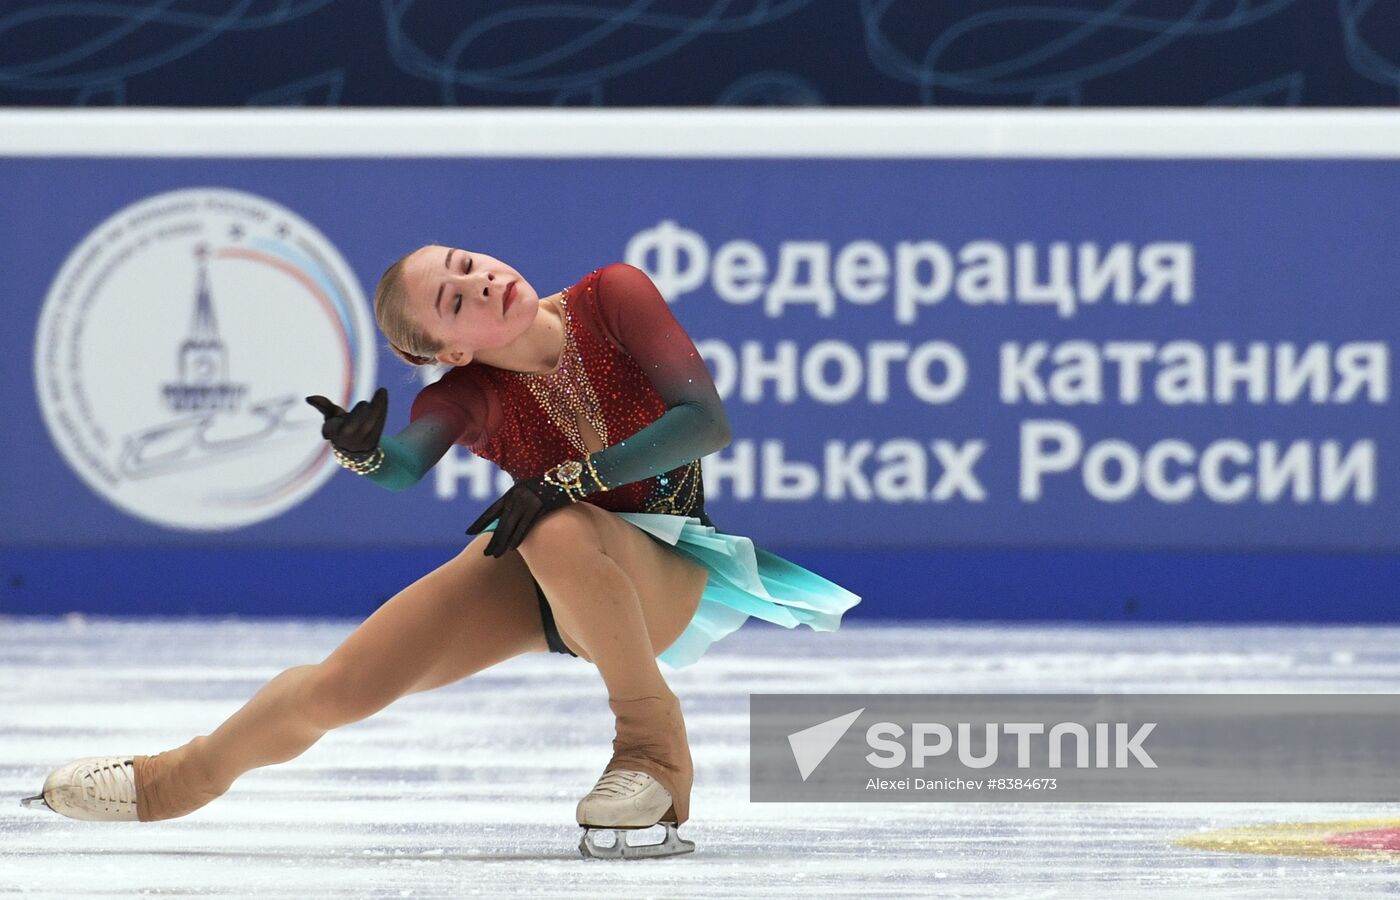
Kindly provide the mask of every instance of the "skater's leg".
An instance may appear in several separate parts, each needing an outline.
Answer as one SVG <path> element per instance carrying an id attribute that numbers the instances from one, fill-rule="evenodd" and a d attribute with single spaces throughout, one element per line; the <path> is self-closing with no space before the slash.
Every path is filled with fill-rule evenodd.
<path id="1" fill-rule="evenodd" d="M 705 570 L 623 519 L 590 504 L 582 503 L 556 510 L 539 520 L 518 548 L 550 602 L 563 639 L 574 651 L 596 663 L 606 684 L 617 727 L 613 756 L 605 771 L 644 772 L 666 789 L 657 799 L 671 802 L 677 825 L 686 821 L 693 771 L 680 704 L 660 673 L 655 657 L 678 637 L 694 614 L 708 576 Z M 580 806 L 580 824 L 592 818 L 599 787 Z M 654 812 L 659 819 L 667 810 L 665 801 Z"/>
<path id="2" fill-rule="evenodd" d="M 564 642 L 577 654 L 596 665 L 613 699 L 670 694 L 655 657 L 676 640 L 694 615 L 708 575 L 702 567 L 665 546 L 629 522 L 592 504 L 580 503 L 554 511 L 537 522 L 519 546 L 519 552 L 548 598 Z"/>
<path id="3" fill-rule="evenodd" d="M 403 695 L 448 684 L 521 653 L 547 650 L 532 580 L 519 552 L 496 559 L 482 555 L 487 534 L 480 536 L 458 556 L 397 594 L 368 618 L 322 663 L 295 667 L 276 676 L 214 732 L 154 757 L 136 757 L 139 817 L 147 822 L 187 814 L 223 793 L 239 775 L 251 769 L 289 760 L 303 752 L 329 730 L 367 717 Z"/>

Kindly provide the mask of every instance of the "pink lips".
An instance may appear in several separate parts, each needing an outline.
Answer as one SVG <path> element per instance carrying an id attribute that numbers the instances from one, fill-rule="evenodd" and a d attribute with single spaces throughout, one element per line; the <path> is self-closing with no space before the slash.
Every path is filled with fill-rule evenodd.
<path id="1" fill-rule="evenodd" d="M 506 287 L 502 301 L 503 315 L 505 315 L 513 301 L 515 289 L 515 283 L 513 282 Z"/>

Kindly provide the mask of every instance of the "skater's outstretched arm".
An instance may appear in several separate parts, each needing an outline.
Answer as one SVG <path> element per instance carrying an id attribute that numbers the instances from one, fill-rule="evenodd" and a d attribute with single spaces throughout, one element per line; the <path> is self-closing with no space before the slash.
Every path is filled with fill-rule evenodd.
<path id="1" fill-rule="evenodd" d="M 485 422 L 485 398 L 479 389 L 462 391 L 459 385 L 457 402 L 444 402 L 437 392 L 424 391 L 415 402 L 410 424 L 396 436 L 381 436 L 387 409 L 387 391 L 381 387 L 371 401 L 358 403 L 348 412 L 324 397 L 310 397 L 306 400 L 326 416 L 322 434 L 336 447 L 337 455 L 364 467 L 355 469 L 372 481 L 390 490 L 401 490 L 416 484 L 447 452 L 453 443 L 469 434 L 468 444 L 481 437 L 478 422 Z"/>
<path id="2" fill-rule="evenodd" d="M 385 453 L 384 463 L 365 477 L 390 490 L 403 490 L 416 484 L 445 454 L 465 429 L 447 417 L 434 413 L 415 420 L 397 435 L 380 438 L 379 446 Z"/>
<path id="3" fill-rule="evenodd" d="M 726 413 L 711 376 L 695 346 L 650 278 L 640 269 L 623 263 L 607 266 L 599 276 L 597 290 L 600 313 L 614 340 L 639 363 L 668 408 L 664 414 L 635 434 L 592 455 L 593 465 L 603 483 L 610 488 L 659 475 L 720 449 L 730 442 L 730 429 Z"/>

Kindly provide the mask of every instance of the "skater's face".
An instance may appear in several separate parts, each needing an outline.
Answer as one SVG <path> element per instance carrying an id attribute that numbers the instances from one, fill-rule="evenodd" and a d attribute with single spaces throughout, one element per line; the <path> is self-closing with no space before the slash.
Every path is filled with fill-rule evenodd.
<path id="1" fill-rule="evenodd" d="M 409 315 L 425 332 L 443 345 L 436 358 L 444 364 L 458 366 L 468 364 L 478 351 L 499 348 L 510 344 L 527 331 L 536 316 L 540 302 L 536 291 L 517 271 L 499 260 L 479 252 L 441 245 L 428 245 L 409 255 L 404 270 Z"/>

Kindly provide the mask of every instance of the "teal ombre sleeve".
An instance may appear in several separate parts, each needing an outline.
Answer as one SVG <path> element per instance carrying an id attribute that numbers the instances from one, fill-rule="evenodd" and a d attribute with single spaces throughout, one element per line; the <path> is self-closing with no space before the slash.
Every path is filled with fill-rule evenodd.
<path id="1" fill-rule="evenodd" d="M 592 460 L 599 477 L 610 488 L 660 475 L 724 447 L 730 442 L 730 429 L 726 413 L 710 373 L 695 346 L 650 278 L 640 268 L 618 263 L 604 268 L 598 279 L 597 302 L 604 323 L 620 346 L 638 362 L 667 407 L 663 415 L 631 436 L 592 455 Z"/>
<path id="2" fill-rule="evenodd" d="M 381 438 L 379 445 L 385 454 L 384 464 L 365 477 L 390 490 L 403 490 L 416 484 L 447 452 L 453 444 L 459 442 L 471 444 L 479 438 L 487 418 L 487 401 L 479 386 L 472 384 L 468 390 L 462 390 L 462 379 L 453 378 L 457 385 L 453 396 L 466 399 L 469 405 L 465 407 L 447 399 L 449 392 L 428 387 L 420 391 L 414 402 L 408 426 L 395 436 Z"/>
<path id="3" fill-rule="evenodd" d="M 379 468 L 365 477 L 390 490 L 403 490 L 416 484 L 446 453 L 460 431 L 454 431 L 455 425 L 433 413 L 413 422 L 397 435 L 382 437 L 378 446 L 385 452 L 385 460 Z"/>

